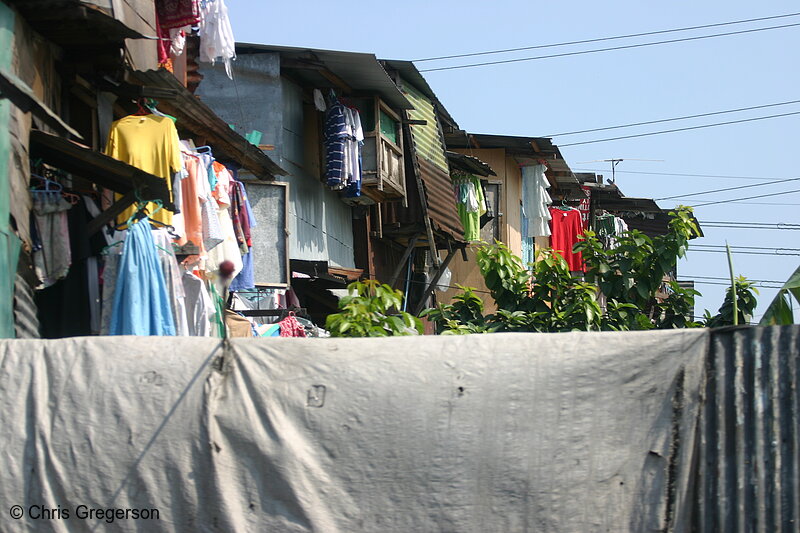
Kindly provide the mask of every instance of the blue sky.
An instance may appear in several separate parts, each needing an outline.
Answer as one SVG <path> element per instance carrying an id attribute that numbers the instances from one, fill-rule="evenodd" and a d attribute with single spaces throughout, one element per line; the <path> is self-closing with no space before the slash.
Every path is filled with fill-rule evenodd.
<path id="1" fill-rule="evenodd" d="M 800 63 L 800 26 L 754 33 L 625 50 L 473 68 L 425 73 L 431 86 L 461 127 L 471 132 L 536 136 L 739 108 L 800 99 Z M 226 0 L 237 41 L 375 53 L 380 58 L 410 59 L 520 47 L 685 27 L 800 12 L 798 3 L 782 0 L 762 4 L 742 1 L 684 2 L 550 2 L 496 1 L 492 2 L 408 1 L 401 3 L 332 4 L 328 2 L 265 2 Z M 800 152 L 797 148 L 800 115 L 678 133 L 561 148 L 572 169 L 600 170 L 609 178 L 609 164 L 580 162 L 613 158 L 665 160 L 661 162 L 625 161 L 618 166 L 617 183 L 626 195 L 656 198 L 713 189 L 759 183 L 755 180 L 636 174 L 642 172 L 783 178 L 800 177 Z M 797 204 L 787 205 L 732 203 L 696 208 L 698 220 L 800 223 L 800 193 L 758 199 L 751 202 Z M 468 63 L 526 57 L 787 24 L 800 23 L 800 17 L 601 43 L 417 64 L 420 69 Z M 696 243 L 800 248 L 800 232 L 705 228 L 706 237 Z M 800 111 L 800 104 L 657 125 L 553 138 L 557 145 L 621 135 Z M 752 279 L 785 280 L 800 263 L 800 256 L 734 254 L 735 271 Z M 725 254 L 693 251 L 678 267 L 682 276 L 728 276 Z M 800 181 L 689 198 L 679 202 L 689 204 L 800 189 Z M 715 311 L 722 301 L 724 286 L 698 284 L 697 315 L 705 308 Z M 762 288 L 756 316 L 760 315 L 776 291 Z M 677 201 L 658 202 L 663 207 L 672 207 Z"/>

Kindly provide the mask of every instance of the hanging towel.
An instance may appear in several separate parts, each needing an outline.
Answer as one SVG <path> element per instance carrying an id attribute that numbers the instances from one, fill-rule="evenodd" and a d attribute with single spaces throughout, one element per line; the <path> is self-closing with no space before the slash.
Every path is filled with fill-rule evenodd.
<path id="1" fill-rule="evenodd" d="M 167 294 L 166 285 L 156 247 L 150 229 L 149 219 L 145 218 L 130 226 L 124 245 L 123 253 L 119 263 L 110 327 L 110 335 L 139 335 L 143 336 L 160 335 L 175 335 L 175 327 L 170 303 Z"/>

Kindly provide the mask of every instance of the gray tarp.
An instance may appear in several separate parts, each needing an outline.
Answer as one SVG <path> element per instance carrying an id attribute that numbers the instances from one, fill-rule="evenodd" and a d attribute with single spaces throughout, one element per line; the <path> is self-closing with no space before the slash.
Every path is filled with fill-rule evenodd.
<path id="1" fill-rule="evenodd" d="M 693 442 L 709 334 L 707 329 L 640 333 L 507 334 L 383 339 L 306 339 L 234 340 L 229 351 L 211 339 L 118 337 L 0 342 L 0 454 L 0 527 L 1 531 L 168 531 L 479 532 L 510 531 L 561 532 L 685 530 L 694 447 Z M 117 520 L 112 524 L 75 517 L 79 504 L 92 508 L 158 508 L 160 520 Z M 69 510 L 69 519 L 31 520 L 27 513 L 36 505 Z M 21 504 L 26 517 L 13 521 L 8 509 Z"/>

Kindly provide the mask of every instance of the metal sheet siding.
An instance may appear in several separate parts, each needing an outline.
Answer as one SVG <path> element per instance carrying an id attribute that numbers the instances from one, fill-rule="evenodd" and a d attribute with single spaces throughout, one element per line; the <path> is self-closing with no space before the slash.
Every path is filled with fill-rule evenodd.
<path id="1" fill-rule="evenodd" d="M 458 240 L 463 240 L 463 225 L 458 215 L 452 184 L 449 173 L 445 172 L 423 159 L 419 159 L 420 172 L 424 183 L 428 206 L 429 215 L 439 229 L 449 233 Z"/>
<path id="2" fill-rule="evenodd" d="M 289 228 L 289 255 L 291 259 L 327 261 L 336 266 L 347 268 L 355 268 L 354 257 L 352 219 L 352 209 L 342 202 L 337 193 L 324 187 L 320 180 L 307 175 L 302 169 L 289 162 L 285 162 L 287 170 L 291 173 L 290 183 Z"/>
<path id="3" fill-rule="evenodd" d="M 445 149 L 434 107 L 430 100 L 410 84 L 402 82 L 402 92 L 413 105 L 414 109 L 408 112 L 411 120 L 425 120 L 427 125 L 412 125 L 411 130 L 418 157 L 424 159 L 445 172 L 449 172 Z"/>
<path id="4" fill-rule="evenodd" d="M 426 120 L 426 125 L 410 125 L 414 149 L 416 153 L 420 174 L 424 183 L 429 215 L 439 229 L 451 234 L 456 239 L 463 240 L 463 226 L 458 216 L 449 173 L 449 168 L 442 136 L 434 107 L 429 98 L 404 81 L 401 85 L 402 92 L 416 108 L 407 112 L 412 120 Z"/>
<path id="5" fill-rule="evenodd" d="M 798 389 L 798 368 L 800 364 L 800 326 L 752 328 L 714 332 L 707 365 L 706 400 L 699 421 L 699 453 L 693 531 L 700 533 L 751 532 L 786 533 L 800 531 L 800 393 Z"/>
<path id="6" fill-rule="evenodd" d="M 34 291 L 18 273 L 15 280 L 13 300 L 14 304 L 14 318 L 16 338 L 25 339 L 40 338 L 37 308 L 34 298 Z"/>

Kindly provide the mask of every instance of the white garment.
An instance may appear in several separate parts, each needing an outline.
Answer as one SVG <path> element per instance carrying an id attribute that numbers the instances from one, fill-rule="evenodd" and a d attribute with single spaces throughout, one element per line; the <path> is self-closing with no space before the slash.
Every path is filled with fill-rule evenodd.
<path id="1" fill-rule="evenodd" d="M 325 112 L 327 108 L 324 97 L 323 98 L 322 92 L 318 89 L 314 89 L 313 93 L 313 97 L 316 109 L 321 112 Z"/>
<path id="2" fill-rule="evenodd" d="M 221 59 L 225 65 L 226 72 L 229 78 L 233 79 L 231 68 L 231 60 L 236 59 L 235 46 L 235 41 L 226 5 L 223 0 L 207 0 L 200 13 L 201 19 L 199 24 L 200 46 L 200 61 L 214 64 L 217 59 Z"/>
<path id="3" fill-rule="evenodd" d="M 208 251 L 208 258 L 204 268 L 209 271 L 215 271 L 219 269 L 219 266 L 223 261 L 228 260 L 232 262 L 234 266 L 234 270 L 231 280 L 235 278 L 241 271 L 243 267 L 243 262 L 241 254 L 230 214 L 228 208 L 222 208 L 217 210 L 217 215 L 224 240 L 219 245 Z"/>
<path id="4" fill-rule="evenodd" d="M 171 28 L 169 31 L 169 37 L 171 41 L 170 48 L 170 56 L 177 57 L 182 55 L 185 48 L 186 38 L 186 34 L 191 31 L 191 26 L 186 26 L 179 28 Z"/>
<path id="5" fill-rule="evenodd" d="M 215 306 L 207 289 L 204 281 L 188 271 L 183 274 L 182 281 L 184 287 L 189 336 L 201 336 L 208 337 L 212 335 L 211 318 L 216 312 Z"/>
<path id="6" fill-rule="evenodd" d="M 541 164 L 522 167 L 523 211 L 529 221 L 527 237 L 551 236 L 549 221 L 551 217 L 548 207 L 553 201 L 547 191 L 550 185 L 545 176 L 546 166 Z"/>

